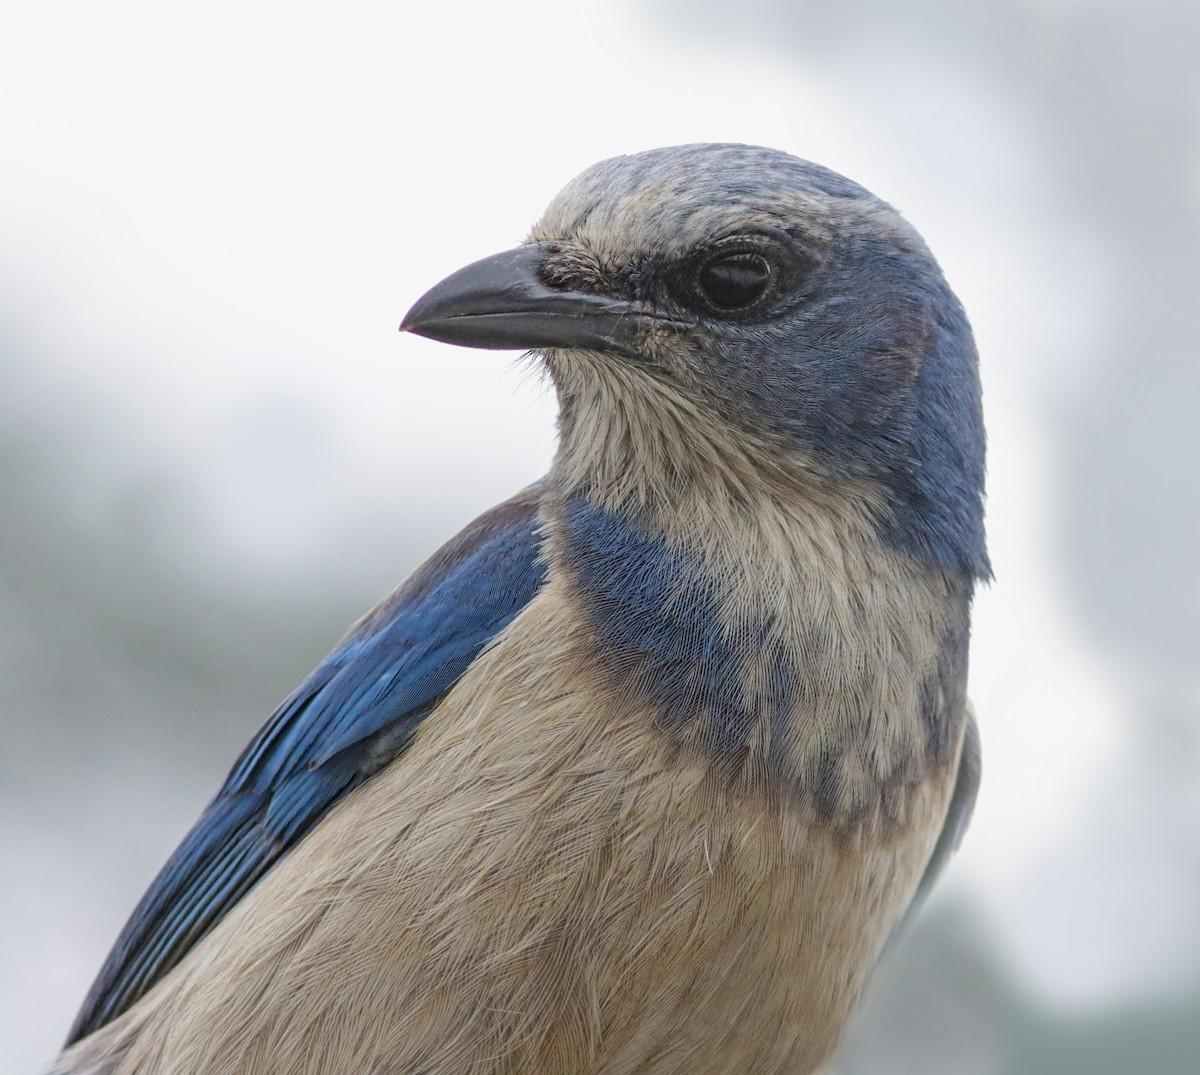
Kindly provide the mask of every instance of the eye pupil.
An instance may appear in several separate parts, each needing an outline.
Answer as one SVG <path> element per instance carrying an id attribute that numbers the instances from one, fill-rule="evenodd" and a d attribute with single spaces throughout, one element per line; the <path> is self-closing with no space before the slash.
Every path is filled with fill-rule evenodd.
<path id="1" fill-rule="evenodd" d="M 697 275 L 697 285 L 704 299 L 713 307 L 722 311 L 733 311 L 746 308 L 763 296 L 770 282 L 771 270 L 770 262 L 761 254 L 754 252 L 740 252 L 723 255 L 703 264 Z"/>

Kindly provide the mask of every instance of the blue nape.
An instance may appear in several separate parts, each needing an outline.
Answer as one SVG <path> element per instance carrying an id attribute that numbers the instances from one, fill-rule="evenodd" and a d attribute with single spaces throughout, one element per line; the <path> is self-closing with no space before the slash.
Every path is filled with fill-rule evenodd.
<path id="1" fill-rule="evenodd" d="M 273 865 L 315 825 L 337 801 L 402 751 L 416 728 L 482 650 L 532 598 L 543 582 L 544 569 L 538 560 L 534 498 L 525 495 L 479 519 L 349 635 L 280 707 L 243 753 L 222 788 L 147 891 L 110 954 L 71 1032 L 69 1043 L 80 1039 L 127 1009 L 177 963 Z"/>
<path id="2" fill-rule="evenodd" d="M 985 438 L 974 349 L 966 317 L 960 305 L 944 287 L 931 317 L 933 330 L 915 382 L 910 457 L 902 474 L 893 474 L 889 488 L 894 514 L 885 534 L 891 544 L 944 571 L 958 571 L 973 579 L 991 578 L 983 520 Z"/>

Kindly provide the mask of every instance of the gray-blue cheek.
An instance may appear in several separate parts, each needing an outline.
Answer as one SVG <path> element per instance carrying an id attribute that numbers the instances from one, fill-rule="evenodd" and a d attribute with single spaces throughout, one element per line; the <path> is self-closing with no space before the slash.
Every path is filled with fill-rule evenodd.
<path id="1" fill-rule="evenodd" d="M 882 541 L 931 567 L 982 579 L 990 576 L 983 526 L 984 437 L 975 349 L 965 317 L 953 296 L 944 288 L 920 304 L 909 323 L 884 316 L 870 304 L 826 303 L 796 311 L 786 320 L 771 325 L 738 327 L 716 343 L 714 353 L 726 390 L 717 403 L 736 422 L 760 427 L 810 458 L 834 481 L 873 481 L 890 509 L 878 522 Z"/>

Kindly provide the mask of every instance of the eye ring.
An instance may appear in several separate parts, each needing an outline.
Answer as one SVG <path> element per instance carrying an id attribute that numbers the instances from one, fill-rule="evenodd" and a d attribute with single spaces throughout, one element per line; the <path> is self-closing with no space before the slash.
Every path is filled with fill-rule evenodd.
<path id="1" fill-rule="evenodd" d="M 757 304 L 770 289 L 775 270 L 770 260 L 757 250 L 736 250 L 722 252 L 703 261 L 695 270 L 693 284 L 698 298 L 715 313 L 725 315 L 742 313 Z"/>

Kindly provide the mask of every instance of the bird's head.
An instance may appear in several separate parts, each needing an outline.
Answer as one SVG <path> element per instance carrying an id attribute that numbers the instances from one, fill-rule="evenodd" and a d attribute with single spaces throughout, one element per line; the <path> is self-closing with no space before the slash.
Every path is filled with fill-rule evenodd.
<path id="1" fill-rule="evenodd" d="M 562 405 L 559 473 L 580 490 L 647 499 L 717 476 L 852 491 L 869 507 L 884 539 L 933 567 L 982 577 L 988 574 L 982 519 L 984 440 L 975 349 L 965 315 L 920 236 L 897 212 L 862 188 L 827 169 L 774 150 L 740 145 L 694 145 L 655 150 L 599 162 L 575 179 L 552 202 L 525 245 L 467 266 L 437 285 L 411 308 L 401 328 L 432 338 L 473 347 L 534 349 L 544 356 Z"/>

